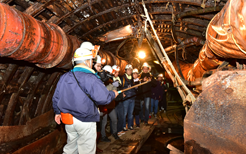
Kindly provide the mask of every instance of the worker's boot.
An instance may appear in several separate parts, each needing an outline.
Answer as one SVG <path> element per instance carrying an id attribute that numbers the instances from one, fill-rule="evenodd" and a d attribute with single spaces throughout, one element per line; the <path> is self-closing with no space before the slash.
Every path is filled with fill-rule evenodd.
<path id="1" fill-rule="evenodd" d="M 114 140 L 117 140 L 119 139 L 119 136 L 116 134 L 118 133 L 115 133 L 111 135 L 116 139 Z"/>

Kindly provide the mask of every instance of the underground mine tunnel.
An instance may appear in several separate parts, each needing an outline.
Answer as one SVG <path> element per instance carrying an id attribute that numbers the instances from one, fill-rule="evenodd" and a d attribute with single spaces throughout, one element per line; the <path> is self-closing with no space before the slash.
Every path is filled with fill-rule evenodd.
<path id="1" fill-rule="evenodd" d="M 168 91 L 161 95 L 167 102 L 164 110 L 159 109 L 155 116 L 150 114 L 148 123 L 141 123 L 138 129 L 135 124 L 133 130 L 126 131 L 116 140 L 112 136 L 109 116 L 107 121 L 106 134 L 111 142 L 100 141 L 97 145 L 101 153 L 128 153 L 151 154 L 167 153 L 180 154 L 224 154 L 228 153 L 239 154 L 246 153 L 245 139 L 246 109 L 245 103 L 246 93 L 245 87 L 246 67 L 246 22 L 244 18 L 246 14 L 246 5 L 244 0 L 114 0 L 1 0 L 0 7 L 0 127 L 0 153 L 27 154 L 61 154 L 67 141 L 67 136 L 64 124 L 57 125 L 54 119 L 55 115 L 52 105 L 52 99 L 58 82 L 61 76 L 73 69 L 72 60 L 76 49 L 80 48 L 81 43 L 89 41 L 94 45 L 100 45 L 99 53 L 102 65 L 118 65 L 120 69 L 119 75 L 124 76 L 126 64 L 130 64 L 141 72 L 143 63 L 148 62 L 153 81 L 161 72 L 164 76 L 163 83 Z"/>

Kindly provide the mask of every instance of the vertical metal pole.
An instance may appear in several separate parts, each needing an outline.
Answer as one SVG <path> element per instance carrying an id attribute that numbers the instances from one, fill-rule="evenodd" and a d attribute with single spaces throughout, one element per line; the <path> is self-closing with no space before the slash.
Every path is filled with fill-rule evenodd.
<path id="1" fill-rule="evenodd" d="M 142 3 L 144 9 L 145 15 L 147 19 L 145 19 L 149 22 L 153 32 L 156 38 L 158 44 L 161 51 L 164 56 L 164 60 L 157 52 L 157 54 L 159 57 L 159 59 L 163 59 L 162 62 L 161 62 L 164 67 L 172 80 L 176 85 L 179 92 L 184 102 L 187 100 L 190 100 L 192 104 L 195 100 L 195 98 L 191 92 L 184 83 L 181 79 L 177 72 L 176 71 L 163 47 L 155 30 L 152 22 L 150 18 L 144 2 L 143 0 Z M 167 62 L 171 70 L 174 74 L 174 77 L 173 75 L 168 68 L 168 66 L 163 62 Z M 188 107 L 186 105 L 186 112 L 188 111 Z M 147 36 L 147 27 L 145 30 Z M 182 86 L 182 90 L 181 88 Z"/>

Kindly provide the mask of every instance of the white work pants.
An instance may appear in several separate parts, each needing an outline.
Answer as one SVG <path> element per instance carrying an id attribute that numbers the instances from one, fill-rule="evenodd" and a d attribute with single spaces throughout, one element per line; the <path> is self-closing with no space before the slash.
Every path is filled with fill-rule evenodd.
<path id="1" fill-rule="evenodd" d="M 65 125 L 65 129 L 67 133 L 67 143 L 64 147 L 63 150 L 63 154 L 95 154 L 96 150 L 96 139 L 97 135 L 96 128 L 96 122 L 83 122 L 73 117 L 73 124 L 71 125 Z"/>

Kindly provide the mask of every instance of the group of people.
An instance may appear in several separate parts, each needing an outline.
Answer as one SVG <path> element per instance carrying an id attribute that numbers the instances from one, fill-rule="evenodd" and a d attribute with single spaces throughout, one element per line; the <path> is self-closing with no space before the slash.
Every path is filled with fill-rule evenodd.
<path id="1" fill-rule="evenodd" d="M 62 151 L 66 154 L 81 153 L 90 153 L 103 152 L 95 146 L 98 142 L 101 135 L 101 141 L 110 142 L 110 140 L 106 135 L 105 128 L 107 124 L 107 118 L 110 117 L 110 131 L 113 137 L 117 139 L 127 131 L 134 129 L 134 115 L 136 127 L 140 127 L 140 121 L 148 125 L 148 121 L 152 114 L 156 116 L 158 109 L 158 103 L 160 111 L 165 109 L 165 93 L 167 89 L 163 81 L 163 75 L 161 74 L 157 76 L 157 80 L 151 75 L 150 71 L 151 67 L 146 63 L 143 64 L 141 73 L 140 74 L 137 68 L 133 68 L 131 64 L 127 64 L 125 67 L 125 74 L 119 78 L 120 67 L 116 65 L 112 66 L 106 65 L 102 68 L 101 57 L 96 53 L 99 49 L 98 46 L 94 46 L 89 42 L 84 42 L 75 52 L 73 60 L 74 68 L 70 71 L 61 76 L 56 88 L 53 98 L 53 106 L 55 114 L 55 120 L 59 125 L 61 121 L 65 124 L 65 128 L 67 135 L 67 142 Z M 139 84 L 143 84 L 140 86 L 136 86 Z"/>

